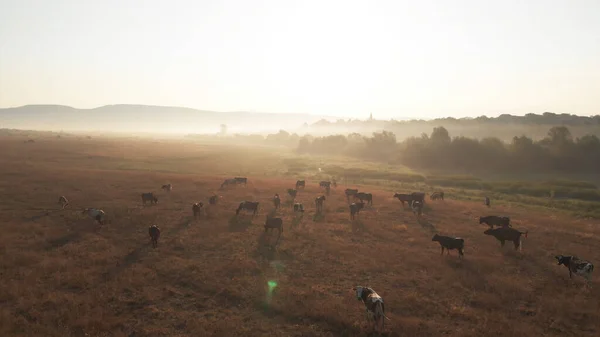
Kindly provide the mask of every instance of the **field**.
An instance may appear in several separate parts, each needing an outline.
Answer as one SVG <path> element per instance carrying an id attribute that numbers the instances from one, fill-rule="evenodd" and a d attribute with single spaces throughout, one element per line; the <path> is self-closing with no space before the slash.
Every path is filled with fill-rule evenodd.
<path id="1" fill-rule="evenodd" d="M 0 136 L 0 194 L 0 228 L 0 336 L 368 336 L 363 304 L 356 300 L 352 286 L 370 285 L 386 300 L 386 336 L 598 336 L 600 332 L 600 296 L 595 279 L 591 290 L 584 289 L 582 277 L 569 278 L 567 268 L 556 265 L 555 254 L 576 255 L 600 265 L 599 219 L 575 217 L 567 212 L 522 204 L 507 197 L 484 208 L 479 191 L 446 188 L 446 201 L 428 201 L 421 221 L 391 197 L 394 191 L 407 192 L 422 186 L 424 192 L 432 189 L 410 175 L 373 179 L 347 176 L 326 200 L 324 216 L 315 216 L 313 199 L 322 193 L 317 183 L 327 175 L 319 167 L 351 166 L 347 163 L 325 163 L 271 149 L 200 144 L 187 141 L 40 135 L 32 143 L 23 142 L 29 138 L 20 134 Z M 298 194 L 308 211 L 301 219 L 295 219 L 288 203 L 277 214 L 285 220 L 283 236 L 264 234 L 264 218 L 273 208 L 270 200 L 275 192 L 281 195 L 303 176 L 308 186 Z M 520 253 L 509 244 L 502 250 L 495 238 L 482 234 L 486 227 L 478 224 L 478 217 L 489 214 L 508 215 L 517 229 L 530 232 Z M 343 191 L 347 186 L 374 193 L 374 206 L 365 208 L 357 221 L 351 221 Z M 434 233 L 461 236 L 466 240 L 465 259 L 460 262 L 455 251 L 441 257 L 439 243 L 430 241 Z M 199 221 L 192 218 L 191 203 L 206 200 L 215 192 L 222 197 Z M 100 207 L 107 212 L 108 224 L 100 227 L 80 213 L 83 207 Z M 248 213 L 235 218 L 235 210 L 241 200 L 261 201 L 261 208 L 254 220 Z M 249 177 L 248 185 L 219 190 L 222 179 L 241 175 Z M 162 230 L 158 248 L 152 249 L 147 228 L 156 223 Z M 156 206 L 141 206 L 141 192 L 155 191 L 160 199 Z M 64 194 L 72 204 L 62 211 L 56 200 Z M 161 184 L 173 183 L 173 192 L 160 191 Z M 268 249 L 266 242 L 278 242 L 275 250 Z M 371 168 L 380 173 L 387 168 Z"/>

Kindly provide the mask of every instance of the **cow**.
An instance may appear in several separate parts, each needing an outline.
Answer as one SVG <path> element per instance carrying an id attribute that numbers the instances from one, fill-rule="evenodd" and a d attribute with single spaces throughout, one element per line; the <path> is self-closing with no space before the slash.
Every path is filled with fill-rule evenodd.
<path id="1" fill-rule="evenodd" d="M 59 203 L 62 207 L 62 209 L 66 209 L 64 208 L 69 205 L 69 203 L 65 196 L 60 196 L 58 200 L 58 205 Z"/>
<path id="2" fill-rule="evenodd" d="M 236 211 L 236 215 L 239 215 L 239 212 L 242 210 L 252 211 L 253 213 L 253 217 L 255 216 L 258 210 L 259 202 L 244 201 L 240 203 L 239 206 Z"/>
<path id="3" fill-rule="evenodd" d="M 348 202 L 350 201 L 350 197 L 353 197 L 359 192 L 358 189 L 347 189 L 344 191 L 347 198 Z"/>
<path id="4" fill-rule="evenodd" d="M 224 180 L 220 187 L 220 189 L 222 189 L 226 186 L 238 184 L 236 183 L 238 182 L 234 179 L 228 179 Z"/>
<path id="5" fill-rule="evenodd" d="M 163 185 L 162 184 L 161 189 L 166 190 L 164 191 L 171 192 L 172 190 L 172 184 L 168 183 L 170 184 Z"/>
<path id="6" fill-rule="evenodd" d="M 331 187 L 331 182 L 329 181 L 320 181 L 319 185 L 321 188 L 325 188 L 327 189 Z"/>
<path id="7" fill-rule="evenodd" d="M 103 210 L 92 208 L 87 208 L 82 211 L 82 214 L 86 214 L 90 217 L 95 220 L 101 225 L 104 225 L 105 213 Z"/>
<path id="8" fill-rule="evenodd" d="M 234 177 L 234 179 L 236 183 L 237 184 L 241 184 L 246 185 L 247 183 L 247 178 L 245 177 Z"/>
<path id="9" fill-rule="evenodd" d="M 272 232 L 273 229 L 278 229 L 280 236 L 283 231 L 283 222 L 281 218 L 271 218 L 267 217 L 264 227 L 266 233 L 269 228 Z"/>
<path id="10" fill-rule="evenodd" d="M 430 199 L 433 200 L 437 200 L 439 199 L 444 200 L 444 192 L 442 191 L 437 191 L 439 192 L 435 192 L 430 195 Z"/>
<path id="11" fill-rule="evenodd" d="M 563 265 L 568 268 L 570 277 L 571 279 L 574 272 L 576 275 L 584 277 L 588 286 L 591 282 L 591 275 L 593 271 L 594 267 L 592 263 L 588 261 L 579 258 L 575 256 L 569 256 L 557 255 L 555 257 L 558 262 L 558 265 Z"/>
<path id="12" fill-rule="evenodd" d="M 526 239 L 528 232 L 521 232 L 513 228 L 503 227 L 493 229 L 487 229 L 483 234 L 494 236 L 501 243 L 501 247 L 504 247 L 505 241 L 512 241 L 514 244 L 515 250 L 519 249 L 521 252 L 522 248 L 522 244 L 521 235 L 524 234 Z"/>
<path id="13" fill-rule="evenodd" d="M 297 190 L 295 189 L 288 189 L 287 191 L 288 195 L 292 198 L 293 201 L 296 198 L 297 194 Z"/>
<path id="14" fill-rule="evenodd" d="M 367 201 L 367 205 L 373 205 L 372 199 L 372 195 L 371 193 L 359 192 L 354 195 L 355 200 L 356 199 L 359 199 L 361 202 L 366 201 Z"/>
<path id="15" fill-rule="evenodd" d="M 197 202 L 199 203 L 195 203 L 192 205 L 193 215 L 196 220 L 197 219 L 199 218 L 203 209 L 204 204 L 201 202 Z"/>
<path id="16" fill-rule="evenodd" d="M 508 217 L 503 217 L 493 215 L 491 216 L 480 217 L 479 220 L 479 224 L 487 224 L 491 229 L 495 226 L 502 227 L 512 227 L 510 224 L 510 218 Z"/>
<path id="17" fill-rule="evenodd" d="M 324 202 L 326 199 L 327 198 L 323 195 L 319 196 L 320 197 L 315 198 L 316 212 L 319 213 L 323 211 L 323 208 Z"/>
<path id="18" fill-rule="evenodd" d="M 401 201 L 403 206 L 405 202 L 409 204 L 409 207 L 412 200 L 412 199 L 411 195 L 407 194 L 403 194 L 395 193 L 394 196 L 394 198 L 396 198 Z"/>
<path id="19" fill-rule="evenodd" d="M 212 205 L 216 205 L 219 198 L 217 195 L 212 195 L 214 196 L 209 197 L 209 204 Z"/>
<path id="20" fill-rule="evenodd" d="M 423 204 L 419 201 L 413 201 L 410 206 L 414 214 L 419 217 L 422 215 Z"/>
<path id="21" fill-rule="evenodd" d="M 276 193 L 273 198 L 273 202 L 275 209 L 279 209 L 280 208 L 280 204 L 281 202 L 280 197 L 278 193 Z"/>
<path id="22" fill-rule="evenodd" d="M 425 193 L 419 192 L 414 192 L 410 194 L 412 199 L 412 201 L 419 201 L 423 204 L 425 204 Z"/>
<path id="23" fill-rule="evenodd" d="M 353 203 L 349 205 L 351 219 L 354 220 L 357 215 L 359 214 L 360 210 L 364 208 L 365 203 L 363 202 L 359 202 L 357 203 Z"/>
<path id="24" fill-rule="evenodd" d="M 356 291 L 356 298 L 362 301 L 365 306 L 366 311 L 367 321 L 372 322 L 372 330 L 378 329 L 380 334 L 383 330 L 385 325 L 385 319 L 389 320 L 385 314 L 385 308 L 383 299 L 370 287 L 357 286 L 352 289 Z"/>
<path id="25" fill-rule="evenodd" d="M 304 208 L 302 203 L 295 203 L 293 206 L 294 212 L 298 212 L 302 213 L 304 212 Z"/>
<path id="26" fill-rule="evenodd" d="M 158 226 L 154 225 L 153 225 L 149 227 L 149 234 L 152 244 L 153 248 L 156 248 L 158 244 L 158 240 L 160 236 L 160 230 Z"/>
<path id="27" fill-rule="evenodd" d="M 440 243 L 442 256 L 445 248 L 447 251 L 447 255 L 449 255 L 449 251 L 453 249 L 458 249 L 459 258 L 464 258 L 464 251 L 463 253 L 464 246 L 464 239 L 459 237 L 455 237 L 441 236 L 436 234 L 432 237 L 432 241 L 436 241 Z"/>
<path id="28" fill-rule="evenodd" d="M 295 188 L 297 189 L 301 188 L 299 187 L 305 188 L 305 180 L 298 180 L 296 183 Z"/>
<path id="29" fill-rule="evenodd" d="M 158 198 L 151 192 L 149 193 L 142 193 L 141 196 L 143 204 L 144 205 L 146 205 L 146 202 L 150 201 L 150 204 L 157 204 L 158 200 Z"/>

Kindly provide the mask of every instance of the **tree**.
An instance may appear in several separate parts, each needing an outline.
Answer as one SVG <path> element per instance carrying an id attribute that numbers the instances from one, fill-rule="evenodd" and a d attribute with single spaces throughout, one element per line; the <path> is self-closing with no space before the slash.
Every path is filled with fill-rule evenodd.
<path id="1" fill-rule="evenodd" d="M 225 135 L 227 134 L 227 130 L 228 128 L 226 124 L 221 124 L 220 127 L 220 135 L 224 136 Z"/>

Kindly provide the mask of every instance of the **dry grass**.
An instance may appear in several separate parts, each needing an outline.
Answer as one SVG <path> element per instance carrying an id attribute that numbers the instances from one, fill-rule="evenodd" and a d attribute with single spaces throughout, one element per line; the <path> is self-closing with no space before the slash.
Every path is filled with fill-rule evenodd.
<path id="1" fill-rule="evenodd" d="M 478 203 L 448 200 L 428 203 L 421 223 L 386 192 L 372 186 L 357 186 L 374 194 L 374 205 L 361 212 L 359 221 L 350 222 L 342 185 L 331 191 L 322 217 L 315 217 L 313 199 L 321 193 L 313 180 L 297 197 L 308 207 L 302 221 L 294 221 L 290 207 L 283 204 L 278 214 L 284 218 L 284 232 L 275 251 L 266 248 L 263 242 L 276 240 L 263 234 L 264 218 L 273 209 L 270 199 L 277 191 L 283 197 L 296 180 L 259 174 L 270 170 L 262 155 L 243 149 L 208 147 L 174 142 L 94 139 L 70 137 L 36 139 L 36 143 L 24 143 L 22 137 L 0 137 L 1 210 L 0 263 L 0 336 L 367 336 L 363 308 L 351 290 L 354 285 L 370 285 L 386 300 L 387 336 L 598 336 L 600 316 L 600 296 L 597 289 L 583 290 L 583 278 L 569 279 L 566 267 L 556 265 L 554 254 L 575 254 L 600 264 L 600 231 L 597 220 L 576 220 L 549 213 L 536 213 L 524 207 L 486 209 Z M 515 252 L 509 244 L 502 250 L 496 240 L 483 234 L 476 217 L 492 213 L 510 215 L 518 229 L 530 231 L 522 253 Z M 209 210 L 208 218 L 193 221 L 191 203 L 206 200 L 218 187 L 224 174 L 249 173 L 249 186 L 222 190 L 220 204 Z M 430 241 L 433 233 L 462 236 L 466 240 L 465 261 L 459 261 L 455 252 L 441 257 L 438 243 Z M 101 229 L 75 210 L 80 207 L 100 207 L 107 212 L 110 223 Z M 258 216 L 233 216 L 239 201 L 258 200 L 262 204 Z M 157 191 L 160 200 L 157 206 L 141 207 L 140 192 Z M 146 228 L 155 223 L 162 229 L 158 249 L 152 249 Z M 59 210 L 58 195 L 67 195 L 73 209 Z M 170 182 L 175 186 L 170 194 L 160 190 L 161 185 Z M 279 284 L 269 296 L 266 282 L 273 280 Z"/>

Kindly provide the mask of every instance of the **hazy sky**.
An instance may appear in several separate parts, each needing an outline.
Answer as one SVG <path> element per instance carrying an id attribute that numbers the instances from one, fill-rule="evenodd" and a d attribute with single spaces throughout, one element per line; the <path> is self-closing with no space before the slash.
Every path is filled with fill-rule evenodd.
<path id="1" fill-rule="evenodd" d="M 246 110 L 268 112 L 303 112 L 364 118 L 372 111 L 376 118 L 453 116 L 540 113 L 545 111 L 600 115 L 600 0 L 425 0 L 401 1 L 223 0 L 219 1 L 149 0 L 0 0 L 0 108 L 30 104 L 62 104 L 82 108 L 121 103 L 180 106 L 219 111 Z"/>

